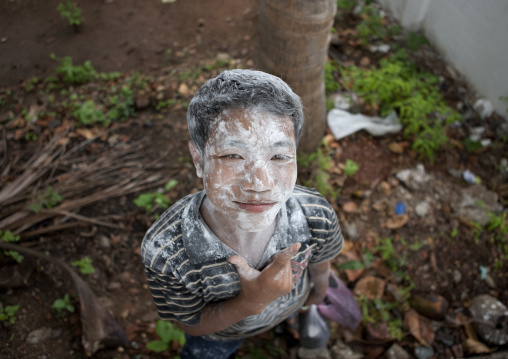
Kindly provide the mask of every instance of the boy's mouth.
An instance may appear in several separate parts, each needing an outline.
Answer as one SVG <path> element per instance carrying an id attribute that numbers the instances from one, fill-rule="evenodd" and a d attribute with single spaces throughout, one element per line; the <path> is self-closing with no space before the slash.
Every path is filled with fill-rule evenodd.
<path id="1" fill-rule="evenodd" d="M 244 202 L 234 201 L 235 204 L 242 209 L 249 212 L 260 213 L 265 211 L 271 208 L 276 202 L 253 201 Z"/>

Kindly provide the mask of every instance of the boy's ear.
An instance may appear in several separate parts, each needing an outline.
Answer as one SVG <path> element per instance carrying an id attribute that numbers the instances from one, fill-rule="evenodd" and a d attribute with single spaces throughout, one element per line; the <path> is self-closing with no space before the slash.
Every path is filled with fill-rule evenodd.
<path id="1" fill-rule="evenodd" d="M 203 178 L 202 159 L 202 157 L 196 145 L 191 141 L 189 141 L 189 150 L 191 154 L 192 159 L 196 169 L 196 174 L 199 178 Z"/>

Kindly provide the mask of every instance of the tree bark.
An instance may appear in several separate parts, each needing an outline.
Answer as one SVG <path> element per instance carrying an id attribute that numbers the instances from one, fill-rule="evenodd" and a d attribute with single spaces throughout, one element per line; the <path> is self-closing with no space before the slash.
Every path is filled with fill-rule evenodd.
<path id="1" fill-rule="evenodd" d="M 315 151 L 324 134 L 326 123 L 326 104 L 324 80 L 324 66 L 327 60 L 327 56 L 331 30 L 336 10 L 336 0 L 261 0 L 259 15 L 260 35 L 260 46 L 258 60 L 258 68 L 264 71 L 280 77 L 289 84 L 294 91 L 301 97 L 304 107 L 305 123 L 303 133 L 299 147 L 299 153 L 309 153 Z"/>

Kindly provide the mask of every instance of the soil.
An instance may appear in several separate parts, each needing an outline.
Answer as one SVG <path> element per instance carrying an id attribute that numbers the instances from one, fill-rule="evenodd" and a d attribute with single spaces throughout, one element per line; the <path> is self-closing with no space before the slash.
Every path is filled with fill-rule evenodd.
<path id="1" fill-rule="evenodd" d="M 81 219 L 72 222 L 69 214 L 50 217 L 21 232 L 21 244 L 70 263 L 87 256 L 92 259 L 95 273 L 82 276 L 103 305 L 126 331 L 129 345 L 98 350 L 93 358 L 147 358 L 172 357 L 174 350 L 157 354 L 146 349 L 147 342 L 157 339 L 155 328 L 157 316 L 139 257 L 139 246 L 146 230 L 163 208 L 157 207 L 149 213 L 133 204 L 133 200 L 142 193 L 160 190 L 172 202 L 203 187 L 191 167 L 187 148 L 186 105 L 195 90 L 224 67 L 254 67 L 257 42 L 257 1 L 177 1 L 168 5 L 156 0 L 140 2 L 132 0 L 76 1 L 86 21 L 77 29 L 68 25 L 56 12 L 59 1 L 11 0 L 0 3 L 0 101 L 0 124 L 2 128 L 2 175 L 0 191 L 22 175 L 32 154 L 42 153 L 52 138 L 64 132 L 63 153 L 58 153 L 59 165 L 33 185 L 23 204 L 5 203 L 0 210 L 0 222 L 17 205 L 21 214 L 45 184 L 54 183 L 55 188 L 76 171 L 89 168 L 109 158 L 112 173 L 118 161 L 136 160 L 144 175 L 158 178 L 136 191 L 118 190 L 118 195 L 78 207 L 73 214 L 115 224 L 114 228 Z M 442 77 L 442 91 L 450 106 L 458 108 L 467 119 L 464 125 L 448 130 L 452 143 L 438 152 L 434 163 L 419 158 L 403 134 L 373 137 L 362 131 L 337 142 L 326 135 L 331 159 L 330 184 L 341 189 L 339 196 L 328 198 L 337 211 L 347 243 L 345 250 L 333 263 L 338 265 L 369 250 L 380 256 L 378 245 L 388 238 L 392 239 L 399 266 L 414 282 L 414 293 L 419 295 L 440 294 L 449 304 L 448 317 L 465 310 L 475 295 L 489 293 L 506 305 L 508 300 L 508 276 L 505 270 L 508 262 L 501 246 L 491 238 L 496 232 L 478 231 L 459 212 L 458 205 L 467 191 L 480 192 L 480 186 L 466 183 L 461 175 L 467 169 L 482 179 L 482 186 L 498 196 L 497 205 L 501 208 L 506 204 L 508 175 L 500 159 L 508 157 L 508 149 L 501 129 L 502 118 L 495 114 L 483 120 L 470 111 L 476 96 L 459 76 L 427 44 L 413 56 L 419 66 Z M 84 358 L 79 302 L 69 275 L 54 263 L 26 256 L 21 265 L 5 256 L 0 258 L 1 267 L 28 274 L 18 287 L 0 288 L 0 302 L 4 305 L 20 305 L 15 324 L 2 322 L 0 358 Z M 80 100 L 99 99 L 101 91 L 111 91 L 132 79 L 136 75 L 135 92 L 136 114 L 124 122 L 111 124 L 108 130 L 100 126 L 79 126 L 72 123 L 67 91 L 76 93 Z M 48 84 L 41 80 L 51 75 L 58 64 L 49 57 L 52 52 L 58 57 L 71 56 L 76 65 L 89 60 L 98 72 L 120 71 L 118 78 L 69 87 L 59 84 L 48 93 Z M 297 342 L 282 327 L 246 341 L 240 351 L 240 357 L 293 358 L 297 349 Z M 384 54 L 371 52 L 352 39 L 351 30 L 358 19 L 348 18 L 334 26 L 342 37 L 331 45 L 330 56 L 340 62 L 365 66 L 375 64 Z M 467 336 L 464 327 L 442 318 L 433 322 L 435 358 L 448 357 L 451 348 L 461 346 Z M 368 339 L 359 328 L 355 334 L 335 324 L 330 347 L 340 338 L 372 359 L 383 352 L 392 341 Z M 360 277 L 370 274 L 402 288 L 409 284 L 395 275 L 395 268 L 372 264 Z M 461 143 L 477 125 L 486 128 L 483 138 L 492 140 L 492 145 L 469 152 Z M 396 173 L 414 168 L 421 163 L 429 178 L 423 183 L 407 183 L 397 178 Z M 76 312 L 59 315 L 52 307 L 53 301 L 70 293 Z M 394 209 L 403 202 L 408 219 L 405 224 L 390 228 L 390 221 L 400 220 Z M 410 354 L 420 345 L 407 332 L 399 342 Z M 348 158 L 358 164 L 359 170 L 353 175 L 344 175 L 344 163 Z M 113 184 L 98 182 L 79 197 L 86 197 Z M 35 234 L 39 230 L 70 222 L 75 224 L 72 228 Z M 316 176 L 315 167 L 301 169 L 300 183 Z M 352 290 L 358 281 L 341 269 L 338 274 Z M 44 327 L 48 336 L 32 343 L 29 334 Z M 135 171 L 125 166 L 113 178 L 118 181 Z M 179 184 L 168 193 L 162 186 L 171 179 L 177 179 Z M 415 209 L 425 201 L 429 210 L 421 216 Z M 79 200 L 70 193 L 63 204 Z M 31 113 L 40 114 L 35 121 L 30 121 Z M 482 274 L 480 267 L 488 269 L 487 277 Z M 129 156 L 114 157 L 126 150 Z"/>

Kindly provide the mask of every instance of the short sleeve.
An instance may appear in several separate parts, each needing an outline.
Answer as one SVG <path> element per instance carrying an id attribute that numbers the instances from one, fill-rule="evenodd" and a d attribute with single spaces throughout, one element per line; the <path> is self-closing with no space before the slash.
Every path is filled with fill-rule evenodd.
<path id="1" fill-rule="evenodd" d="M 328 205 L 331 212 L 324 213 L 319 226 L 309 226 L 312 235 L 312 239 L 316 244 L 316 248 L 309 262 L 312 263 L 319 263 L 331 260 L 339 254 L 343 246 L 343 237 L 337 217 L 333 209 Z"/>
<path id="2" fill-rule="evenodd" d="M 199 322 L 201 312 L 206 304 L 202 297 L 192 294 L 170 271 L 166 274 L 160 274 L 145 265 L 145 271 L 150 289 L 160 318 L 167 320 L 175 320 L 189 326 L 196 326 Z"/>

